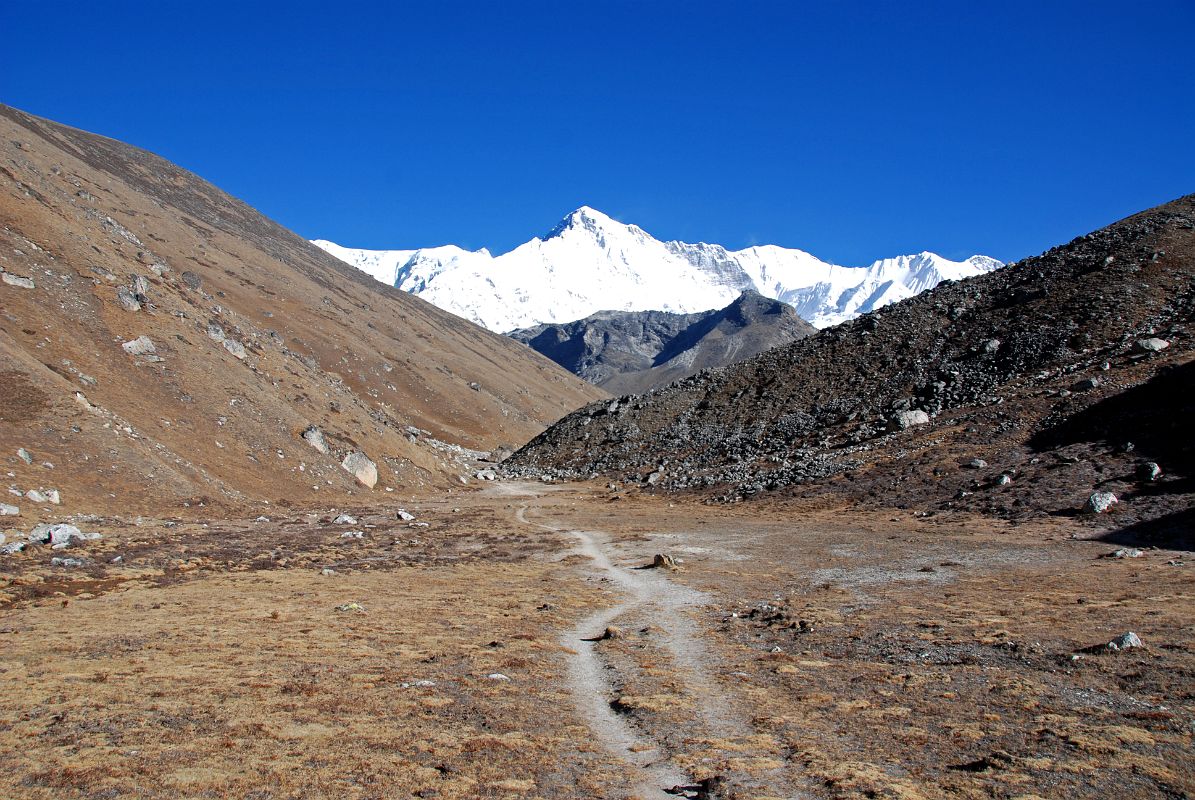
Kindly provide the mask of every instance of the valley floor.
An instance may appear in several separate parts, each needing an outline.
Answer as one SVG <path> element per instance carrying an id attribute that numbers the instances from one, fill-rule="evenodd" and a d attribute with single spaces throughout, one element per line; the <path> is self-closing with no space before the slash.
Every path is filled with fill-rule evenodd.
<path id="1" fill-rule="evenodd" d="M 16 798 L 480 798 L 1188 797 L 1195 793 L 1195 594 L 1190 553 L 1148 549 L 1136 558 L 1104 558 L 1121 545 L 1089 539 L 1081 521 L 1067 519 L 1017 526 L 971 517 L 918 517 L 910 513 L 798 512 L 779 506 L 706 506 L 579 485 L 497 483 L 481 491 L 409 503 L 414 522 L 396 519 L 397 506 L 311 512 L 282 508 L 255 520 L 105 519 L 83 526 L 105 537 L 61 552 L 33 547 L 0 561 L 0 796 Z M 1117 652 L 1079 652 L 1132 630 L 1145 646 Z M 51 557 L 83 558 L 84 566 L 51 566 Z M 649 568 L 656 553 L 671 556 L 678 566 Z M 357 521 L 333 523 L 341 510 Z"/>

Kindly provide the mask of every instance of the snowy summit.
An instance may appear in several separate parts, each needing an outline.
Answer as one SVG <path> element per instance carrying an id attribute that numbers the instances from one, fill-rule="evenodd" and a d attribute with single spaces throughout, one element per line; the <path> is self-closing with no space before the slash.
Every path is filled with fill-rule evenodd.
<path id="1" fill-rule="evenodd" d="M 958 263 L 929 252 L 879 260 L 867 267 L 847 267 L 827 263 L 801 250 L 768 245 L 731 252 L 720 245 L 657 240 L 637 226 L 621 223 L 586 205 L 568 215 L 542 238 L 537 238 L 495 257 L 486 250 L 469 251 L 452 245 L 412 250 L 368 250 L 347 248 L 322 239 L 312 243 L 377 279 L 425 299 L 435 305 L 499 333 L 543 323 L 574 321 L 604 310 L 694 313 L 724 306 L 748 289 L 795 306 L 799 315 L 821 329 L 927 290 L 944 280 L 956 280 L 984 273 L 1002 265 L 994 259 L 976 255 Z"/>

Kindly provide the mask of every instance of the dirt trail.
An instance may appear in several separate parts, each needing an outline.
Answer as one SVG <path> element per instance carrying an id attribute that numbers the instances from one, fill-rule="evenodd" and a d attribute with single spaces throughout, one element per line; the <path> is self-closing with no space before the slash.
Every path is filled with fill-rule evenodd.
<path id="1" fill-rule="evenodd" d="M 702 592 L 671 582 L 662 571 L 622 567 L 612 561 L 607 552 L 609 536 L 599 531 L 584 531 L 527 519 L 528 504 L 522 504 L 514 514 L 519 523 L 570 536 L 576 544 L 572 552 L 590 558 L 596 571 L 625 595 L 621 603 L 592 613 L 562 635 L 560 643 L 570 653 L 567 679 L 578 712 L 609 752 L 644 771 L 644 779 L 633 788 L 641 798 L 671 798 L 679 795 L 671 790 L 694 783 L 692 779 L 670 763 L 668 750 L 613 709 L 610 702 L 618 695 L 618 675 L 602 656 L 598 639 L 607 626 L 623 619 L 653 626 L 661 631 L 658 637 L 687 695 L 694 699 L 704 734 L 717 739 L 751 735 L 751 727 L 733 708 L 713 677 L 716 667 L 701 638 L 700 631 L 688 613 L 708 600 Z M 517 487 L 500 490 L 501 495 L 525 497 L 532 492 Z"/>

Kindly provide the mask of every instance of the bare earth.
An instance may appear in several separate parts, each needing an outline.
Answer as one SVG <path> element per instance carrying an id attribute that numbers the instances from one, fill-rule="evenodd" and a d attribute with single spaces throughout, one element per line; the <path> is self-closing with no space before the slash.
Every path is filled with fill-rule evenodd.
<path id="1" fill-rule="evenodd" d="M 0 577 L 0 757 L 0 796 L 18 798 L 476 798 L 1096 797 L 1186 797 L 1195 792 L 1195 635 L 1189 553 L 1147 549 L 1140 558 L 1100 558 L 1117 546 L 1086 539 L 1082 524 L 1068 518 L 1018 527 L 971 517 L 921 519 L 911 514 L 701 506 L 582 485 L 509 484 L 405 506 L 429 527 L 409 527 L 388 508 L 352 509 L 358 524 L 332 524 L 338 511 L 289 509 L 267 520 L 104 518 L 84 527 L 105 537 L 61 551 L 33 547 L 5 559 Z M 1079 653 L 1132 630 L 1146 646 L 1117 653 Z M 657 552 L 679 559 L 679 568 L 643 569 Z M 54 556 L 85 559 L 82 567 L 52 567 Z"/>

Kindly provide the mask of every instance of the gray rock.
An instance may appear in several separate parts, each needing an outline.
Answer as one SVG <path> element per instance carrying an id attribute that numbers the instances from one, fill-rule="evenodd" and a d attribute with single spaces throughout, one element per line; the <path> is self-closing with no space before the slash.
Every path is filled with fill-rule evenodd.
<path id="1" fill-rule="evenodd" d="M 24 448 L 18 448 L 17 453 L 18 457 L 27 465 L 31 465 L 33 461 L 31 454 Z"/>
<path id="2" fill-rule="evenodd" d="M 350 514 L 342 513 L 337 516 L 333 521 L 334 524 L 339 524 L 354 525 L 358 524 L 358 520 Z"/>
<path id="3" fill-rule="evenodd" d="M 85 540 L 84 535 L 78 528 L 72 525 L 62 523 L 56 524 L 43 524 L 35 525 L 28 536 L 30 542 L 55 545 L 65 545 L 70 543 L 72 539 Z"/>
<path id="4" fill-rule="evenodd" d="M 995 479 L 995 484 L 999 486 L 1006 486 L 1012 484 L 1012 477 L 1007 474 L 1001 474 Z"/>
<path id="5" fill-rule="evenodd" d="M 313 425 L 304 430 L 301 436 L 310 446 L 325 455 L 330 453 L 330 449 L 328 445 L 325 437 L 321 429 Z"/>
<path id="6" fill-rule="evenodd" d="M 1135 548 L 1120 548 L 1110 553 L 1104 554 L 1104 558 L 1122 559 L 1129 558 L 1140 558 L 1143 554 L 1142 550 Z"/>
<path id="7" fill-rule="evenodd" d="M 0 280 L 5 284 L 20 288 L 32 289 L 36 287 L 33 280 L 29 278 L 12 274 L 12 273 L 5 272 L 0 274 Z"/>
<path id="8" fill-rule="evenodd" d="M 6 544 L 0 545 L 0 555 L 11 555 L 24 550 L 26 546 L 25 542 L 16 541 Z"/>
<path id="9" fill-rule="evenodd" d="M 981 351 L 986 354 L 995 354 L 999 349 L 1002 343 L 997 339 L 991 339 L 984 341 L 981 345 Z"/>
<path id="10" fill-rule="evenodd" d="M 899 429 L 904 430 L 916 426 L 928 424 L 930 421 L 929 415 L 923 410 L 908 410 L 897 413 L 893 418 L 893 422 Z"/>
<path id="11" fill-rule="evenodd" d="M 371 489 L 376 485 L 378 477 L 376 464 L 363 453 L 359 451 L 354 451 L 345 456 L 341 464 L 342 468 L 354 476 L 358 482 Z"/>
<path id="12" fill-rule="evenodd" d="M 149 266 L 149 268 L 158 278 L 164 277 L 169 272 L 169 268 L 165 265 L 160 263 L 154 263 Z"/>
<path id="13" fill-rule="evenodd" d="M 490 454 L 490 460 L 496 463 L 501 463 L 510 457 L 515 449 L 507 445 L 499 445 L 492 450 Z"/>
<path id="14" fill-rule="evenodd" d="M 415 515 L 408 512 L 404 509 L 399 509 L 397 513 L 398 519 L 409 522 L 416 519 Z"/>
<path id="15" fill-rule="evenodd" d="M 145 295 L 148 293 L 150 285 L 147 279 L 142 276 L 138 275 L 133 277 L 132 285 L 133 293 L 141 295 Z"/>
<path id="16" fill-rule="evenodd" d="M 1143 642 L 1136 633 L 1130 631 L 1121 635 L 1104 645 L 1104 649 L 1110 652 L 1117 652 L 1129 649 L 1143 647 Z"/>
<path id="17" fill-rule="evenodd" d="M 1134 350 L 1140 353 L 1154 353 L 1162 351 L 1170 346 L 1170 342 L 1160 338 L 1153 337 L 1139 340 L 1134 343 Z"/>
<path id="18" fill-rule="evenodd" d="M 1099 378 L 1093 377 L 1089 377 L 1074 383 L 1070 388 L 1071 391 L 1076 392 L 1088 391 L 1097 388 L 1100 384 Z"/>
<path id="19" fill-rule="evenodd" d="M 141 310 L 141 304 L 131 291 L 127 287 L 117 287 L 116 296 L 119 304 L 125 311 L 132 312 L 137 312 Z"/>
<path id="20" fill-rule="evenodd" d="M 193 290 L 199 290 L 202 284 L 202 280 L 196 273 L 189 271 L 184 271 L 181 275 L 182 282 L 189 288 Z"/>
<path id="21" fill-rule="evenodd" d="M 42 489 L 30 490 L 25 493 L 25 497 L 33 502 L 43 504 L 47 503 L 57 505 L 61 503 L 61 498 L 60 494 L 57 490 L 40 488 Z"/>
<path id="22" fill-rule="evenodd" d="M 1136 469 L 1136 475 L 1139 480 L 1152 482 L 1160 478 L 1163 473 L 1159 465 L 1155 462 L 1145 462 L 1138 465 Z"/>
<path id="23" fill-rule="evenodd" d="M 51 566 L 67 568 L 80 567 L 85 566 L 87 562 L 83 559 L 68 557 L 53 557 L 51 560 Z"/>
<path id="24" fill-rule="evenodd" d="M 648 475 L 645 480 L 650 485 L 655 485 L 662 479 L 664 474 L 662 470 L 657 469 Z"/>
<path id="25" fill-rule="evenodd" d="M 220 343 L 224 342 L 226 338 L 226 334 L 222 327 L 214 323 L 209 323 L 207 326 L 207 335 L 214 341 Z"/>
<path id="26" fill-rule="evenodd" d="M 1090 495 L 1084 507 L 1083 512 L 1091 514 L 1100 514 L 1109 512 L 1113 506 L 1119 502 L 1118 498 L 1111 492 L 1095 492 Z"/>
<path id="27" fill-rule="evenodd" d="M 984 459 L 978 458 L 974 458 L 967 463 L 967 467 L 974 469 L 983 469 L 987 467 L 988 463 Z"/>
<path id="28" fill-rule="evenodd" d="M 122 343 L 122 348 L 127 354 L 135 356 L 152 354 L 156 353 L 156 348 L 153 342 L 147 336 L 143 335 L 133 340 Z"/>
<path id="29" fill-rule="evenodd" d="M 18 516 L 20 512 L 18 506 L 0 503 L 0 516 Z"/>
<path id="30" fill-rule="evenodd" d="M 223 340 L 223 347 L 232 355 L 236 358 L 242 360 L 246 358 L 246 351 L 243 345 L 239 342 L 233 339 L 227 338 Z"/>
<path id="31" fill-rule="evenodd" d="M 492 481 L 497 479 L 497 475 L 495 471 L 491 469 L 484 469 L 475 473 L 475 478 L 482 480 Z"/>

